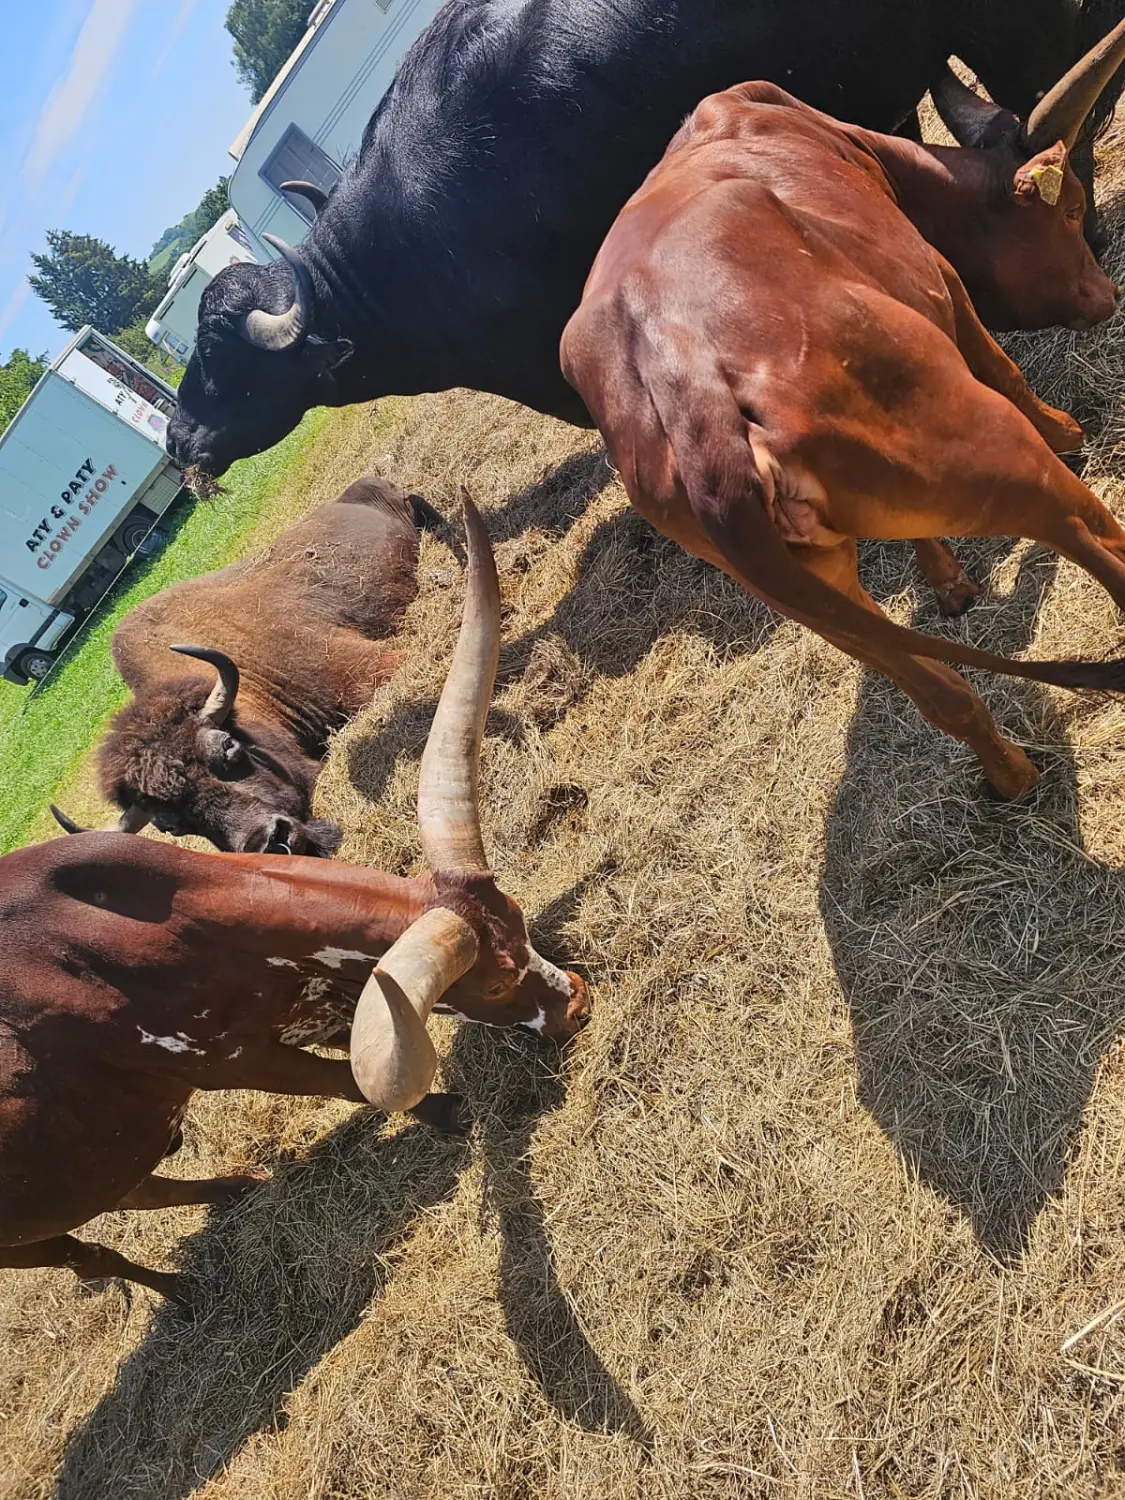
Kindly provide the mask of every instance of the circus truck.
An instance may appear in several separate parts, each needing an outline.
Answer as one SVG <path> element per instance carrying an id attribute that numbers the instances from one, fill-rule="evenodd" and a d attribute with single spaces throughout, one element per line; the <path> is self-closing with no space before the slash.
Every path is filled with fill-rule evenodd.
<path id="1" fill-rule="evenodd" d="M 165 431 L 176 398 L 172 389 L 109 340 L 88 326 L 80 331 L 47 369 L 0 438 L 0 669 L 6 680 L 25 686 L 45 678 L 65 641 L 113 585 L 133 554 L 154 552 L 167 535 L 159 524 L 182 489 L 182 476 L 165 451 Z"/>

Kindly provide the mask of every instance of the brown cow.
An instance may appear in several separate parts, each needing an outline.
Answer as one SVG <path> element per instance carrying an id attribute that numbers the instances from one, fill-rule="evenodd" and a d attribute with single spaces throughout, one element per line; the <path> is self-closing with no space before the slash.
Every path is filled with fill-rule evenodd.
<path id="1" fill-rule="evenodd" d="M 403 656 L 387 646 L 417 592 L 418 523 L 438 530 L 445 524 L 432 508 L 376 476 L 366 476 L 277 537 L 267 554 L 170 587 L 134 608 L 118 625 L 113 638 L 114 662 L 135 696 L 115 717 L 98 753 L 101 791 L 123 810 L 117 827 L 134 832 L 150 821 L 167 834 L 202 836 L 224 851 L 333 854 L 342 836 L 336 824 L 311 817 L 311 801 L 330 733 L 369 702 L 376 687 L 387 681 Z M 198 658 L 218 670 L 204 674 L 187 657 Z"/>
<path id="2" fill-rule="evenodd" d="M 1038 779 L 1031 760 L 1007 740 L 962 677 L 936 662 L 944 659 L 1071 687 L 1124 688 L 1125 664 L 1018 662 L 902 628 L 883 617 L 857 580 L 855 539 L 1017 535 L 1033 537 L 1083 565 L 1125 608 L 1125 534 L 1093 494 L 1054 454 L 1080 446 L 1081 428 L 1038 400 L 980 323 L 959 272 L 1000 320 L 1027 325 L 1050 320 L 1086 327 L 1113 312 L 1117 290 L 1097 267 L 1081 235 L 1085 195 L 1067 163 L 1067 149 L 1099 89 L 1125 53 L 1125 23 L 1042 102 L 1028 129 L 1057 142 L 1025 161 L 1012 142 L 971 151 L 930 147 L 841 124 L 767 83 L 749 83 L 704 100 L 614 224 L 562 340 L 563 369 L 593 413 L 633 503 L 662 532 L 722 569 L 762 599 L 898 682 L 932 723 L 971 745 L 999 794 L 1018 798 Z M 915 542 L 926 576 L 956 604 L 974 587 L 941 541 Z"/>
<path id="3" fill-rule="evenodd" d="M 441 1118 L 440 1096 L 426 1097 L 437 1063 L 425 1024 L 433 1008 L 500 1026 L 524 1025 L 560 1041 L 574 1032 L 588 1010 L 583 982 L 535 953 L 520 908 L 500 891 L 487 865 L 476 808 L 477 763 L 499 649 L 499 592 L 486 530 L 467 505 L 471 566 L 461 635 L 423 755 L 418 800 L 422 848 L 431 873 L 412 879 L 300 858 L 199 852 L 112 832 L 91 833 L 25 848 L 0 862 L 0 1267 L 69 1266 L 82 1278 L 123 1275 L 180 1299 L 176 1277 L 134 1264 L 112 1250 L 75 1239 L 68 1231 L 107 1210 L 217 1201 L 253 1181 L 236 1177 L 184 1182 L 151 1175 L 175 1138 L 194 1089 L 254 1089 L 364 1101 L 390 1111 L 415 1107 Z M 350 1026 L 351 1065 L 304 1051 L 301 1044 L 346 1038 Z"/>

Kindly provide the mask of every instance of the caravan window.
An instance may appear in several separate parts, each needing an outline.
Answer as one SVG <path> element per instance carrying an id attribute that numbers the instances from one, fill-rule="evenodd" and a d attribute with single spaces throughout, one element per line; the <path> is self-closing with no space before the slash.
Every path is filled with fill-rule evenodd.
<path id="1" fill-rule="evenodd" d="M 260 176 L 308 222 L 312 222 L 314 215 L 311 205 L 301 196 L 280 193 L 280 183 L 291 180 L 310 181 L 328 193 L 342 175 L 340 167 L 296 125 L 291 124 L 287 128 L 280 141 L 260 169 Z"/>

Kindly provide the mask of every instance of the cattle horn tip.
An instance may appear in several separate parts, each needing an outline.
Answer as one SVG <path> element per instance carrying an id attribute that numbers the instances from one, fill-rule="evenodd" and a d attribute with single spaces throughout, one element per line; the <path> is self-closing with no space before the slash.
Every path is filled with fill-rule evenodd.
<path id="1" fill-rule="evenodd" d="M 78 824 L 54 804 L 50 802 L 49 809 L 55 820 L 68 835 L 77 834 L 90 831 Z"/>

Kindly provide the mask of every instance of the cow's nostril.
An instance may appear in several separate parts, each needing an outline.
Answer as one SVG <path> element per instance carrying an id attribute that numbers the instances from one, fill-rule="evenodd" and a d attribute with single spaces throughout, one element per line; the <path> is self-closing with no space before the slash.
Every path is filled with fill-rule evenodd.
<path id="1" fill-rule="evenodd" d="M 292 829 L 290 822 L 286 819 L 278 817 L 274 821 L 266 845 L 266 852 L 282 853 L 287 855 L 292 853 L 291 845 Z"/>

